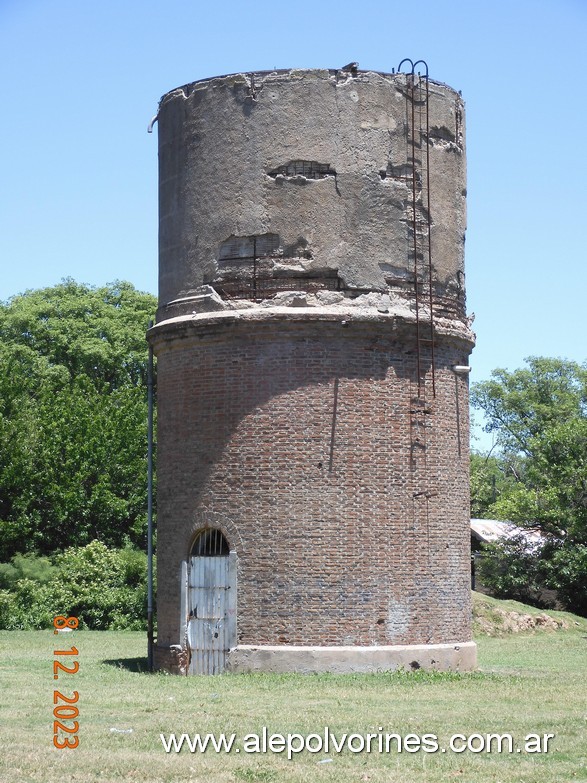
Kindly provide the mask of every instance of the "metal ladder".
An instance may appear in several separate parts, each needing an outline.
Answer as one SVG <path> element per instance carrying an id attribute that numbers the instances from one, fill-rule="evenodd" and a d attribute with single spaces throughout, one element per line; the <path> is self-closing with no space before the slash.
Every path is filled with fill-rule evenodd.
<path id="1" fill-rule="evenodd" d="M 416 323 L 416 382 L 410 401 L 410 462 L 412 477 L 412 531 L 419 527 L 424 530 L 428 541 L 427 555 L 430 566 L 430 500 L 438 494 L 433 488 L 436 482 L 431 474 L 429 447 L 434 425 L 434 399 L 436 395 L 435 358 L 435 336 L 433 302 L 434 298 L 431 232 L 430 162 L 429 149 L 429 89 L 428 66 L 424 60 L 403 59 L 396 72 L 401 73 L 402 66 L 408 65 L 406 76 L 406 156 L 408 177 L 411 187 L 408 204 L 408 256 L 413 276 Z M 424 73 L 420 73 L 418 65 Z"/>
<path id="2" fill-rule="evenodd" d="M 429 85 L 428 66 L 424 60 L 413 61 L 405 57 L 398 67 L 398 74 L 406 62 L 411 68 L 406 74 L 406 136 L 408 169 L 411 173 L 411 192 L 409 208 L 410 244 L 408 252 L 411 259 L 415 300 L 418 397 L 424 400 L 427 396 L 436 397 L 434 321 L 433 302 L 433 277 L 431 227 L 430 168 L 429 143 Z M 426 389 L 426 375 L 423 368 L 427 352 L 430 364 L 430 389 Z M 420 65 L 424 71 L 424 76 L 416 69 Z"/>

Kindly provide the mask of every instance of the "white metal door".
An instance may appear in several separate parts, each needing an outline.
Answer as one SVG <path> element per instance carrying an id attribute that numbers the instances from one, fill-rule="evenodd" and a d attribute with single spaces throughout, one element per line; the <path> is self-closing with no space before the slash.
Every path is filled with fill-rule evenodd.
<path id="1" fill-rule="evenodd" d="M 227 652 L 236 645 L 236 552 L 227 555 L 206 556 L 200 555 L 191 557 L 188 579 L 188 618 L 187 635 L 190 652 L 189 674 L 218 674 L 225 670 Z"/>

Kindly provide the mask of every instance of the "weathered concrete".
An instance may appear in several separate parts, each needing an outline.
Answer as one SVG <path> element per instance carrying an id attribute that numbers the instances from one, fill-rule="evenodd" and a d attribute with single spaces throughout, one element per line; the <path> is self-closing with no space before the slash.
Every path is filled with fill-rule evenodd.
<path id="1" fill-rule="evenodd" d="M 293 300 L 287 308 L 273 302 L 267 308 L 264 303 L 244 309 L 231 308 L 217 312 L 207 311 L 190 315 L 178 315 L 160 322 L 149 331 L 149 339 L 157 350 L 166 343 L 205 331 L 209 334 L 212 329 L 226 329 L 238 323 L 242 327 L 274 323 L 292 324 L 331 323 L 347 327 L 352 324 L 365 324 L 373 327 L 380 326 L 387 330 L 399 332 L 413 331 L 416 321 L 414 311 L 404 302 L 398 302 L 387 306 L 387 310 L 383 312 L 375 306 L 359 305 L 357 300 L 347 300 L 327 306 L 311 306 L 310 302 L 313 297 L 304 297 L 304 304 L 295 304 L 295 297 L 301 297 L 298 292 L 288 292 Z M 450 338 L 460 341 L 469 352 L 474 342 L 474 336 L 467 323 L 454 319 L 437 317 L 434 324 L 436 338 Z"/>
<path id="2" fill-rule="evenodd" d="M 440 671 L 470 671 L 477 667 L 477 646 L 473 641 L 461 643 L 427 645 L 357 646 L 305 647 L 300 646 L 240 645 L 229 652 L 228 670 L 234 672 L 266 672 L 279 673 L 294 672 L 311 674 L 327 672 L 339 674 L 350 673 L 368 673 L 401 670 L 414 671 L 420 669 Z"/>
<path id="3" fill-rule="evenodd" d="M 262 262 L 263 272 L 274 278 L 287 279 L 306 276 L 333 281 L 346 292 L 380 291 L 411 286 L 407 223 L 412 216 L 412 189 L 408 164 L 412 153 L 407 140 L 407 77 L 367 71 L 355 74 L 324 70 L 292 70 L 260 74 L 241 74 L 198 81 L 164 95 L 159 110 L 160 198 L 160 306 L 169 308 L 170 302 L 198 295 L 199 286 L 238 280 L 244 274 L 241 262 L 223 259 L 223 254 L 246 253 L 242 238 L 257 236 L 271 257 Z M 465 227 L 465 168 L 462 101 L 458 93 L 444 85 L 430 81 L 428 150 L 433 178 L 432 240 L 434 244 L 434 284 L 438 293 L 461 291 L 463 284 L 463 247 Z M 426 204 L 422 196 L 423 182 L 417 180 L 417 221 L 426 219 Z M 424 162 L 426 150 L 418 138 L 418 166 Z M 294 173 L 306 161 L 306 175 Z"/>

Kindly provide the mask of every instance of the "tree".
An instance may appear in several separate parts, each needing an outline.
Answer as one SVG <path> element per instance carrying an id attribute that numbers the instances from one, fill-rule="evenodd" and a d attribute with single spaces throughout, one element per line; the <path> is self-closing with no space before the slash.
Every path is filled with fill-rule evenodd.
<path id="1" fill-rule="evenodd" d="M 471 497 L 471 517 L 476 518 L 491 518 L 493 513 L 493 506 L 500 497 L 512 489 L 516 480 L 516 472 L 514 467 L 505 460 L 495 455 L 471 452 L 471 459 L 470 491 Z"/>
<path id="2" fill-rule="evenodd" d="M 127 282 L 95 289 L 67 280 L 55 287 L 28 292 L 0 305 L 0 559 L 8 560 L 17 552 L 48 554 L 70 545 L 84 546 L 96 539 L 110 546 L 121 546 L 127 541 L 140 542 L 145 530 L 146 447 L 146 369 L 148 352 L 144 334 L 155 309 L 155 297 L 137 291 Z"/>
<path id="3" fill-rule="evenodd" d="M 120 281 L 101 287 L 93 287 L 78 283 L 71 279 L 66 279 L 56 286 L 24 292 L 0 306 L 0 343 L 15 350 L 14 362 L 41 363 L 48 372 L 52 369 L 67 373 L 70 379 L 82 375 L 96 382 L 106 382 L 111 389 L 130 384 L 136 386 L 145 384 L 147 355 L 145 332 L 156 308 L 156 300 L 153 295 L 137 291 L 131 283 Z"/>
<path id="4" fill-rule="evenodd" d="M 499 369 L 492 372 L 492 380 L 475 385 L 472 394 L 472 404 L 483 410 L 487 421 L 486 430 L 496 435 L 500 461 L 511 468 L 515 481 L 490 504 L 491 513 L 498 518 L 513 521 L 521 526 L 540 530 L 544 538 L 544 545 L 540 553 L 540 571 L 547 586 L 555 587 L 571 607 L 583 612 L 587 611 L 587 575 L 585 551 L 587 544 L 587 368 L 576 363 L 560 359 L 532 357 L 526 360 L 528 367 L 511 372 Z"/>

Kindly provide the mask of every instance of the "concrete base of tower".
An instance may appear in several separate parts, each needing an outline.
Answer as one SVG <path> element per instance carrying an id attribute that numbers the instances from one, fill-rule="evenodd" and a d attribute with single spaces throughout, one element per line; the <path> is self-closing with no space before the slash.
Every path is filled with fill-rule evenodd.
<path id="1" fill-rule="evenodd" d="M 440 671 L 471 671 L 477 667 L 477 646 L 474 641 L 460 643 L 416 645 L 372 646 L 300 646 L 240 645 L 229 651 L 226 670 L 239 673 L 248 672 L 347 673 L 364 673 L 403 670 L 412 671 L 420 669 Z"/>

